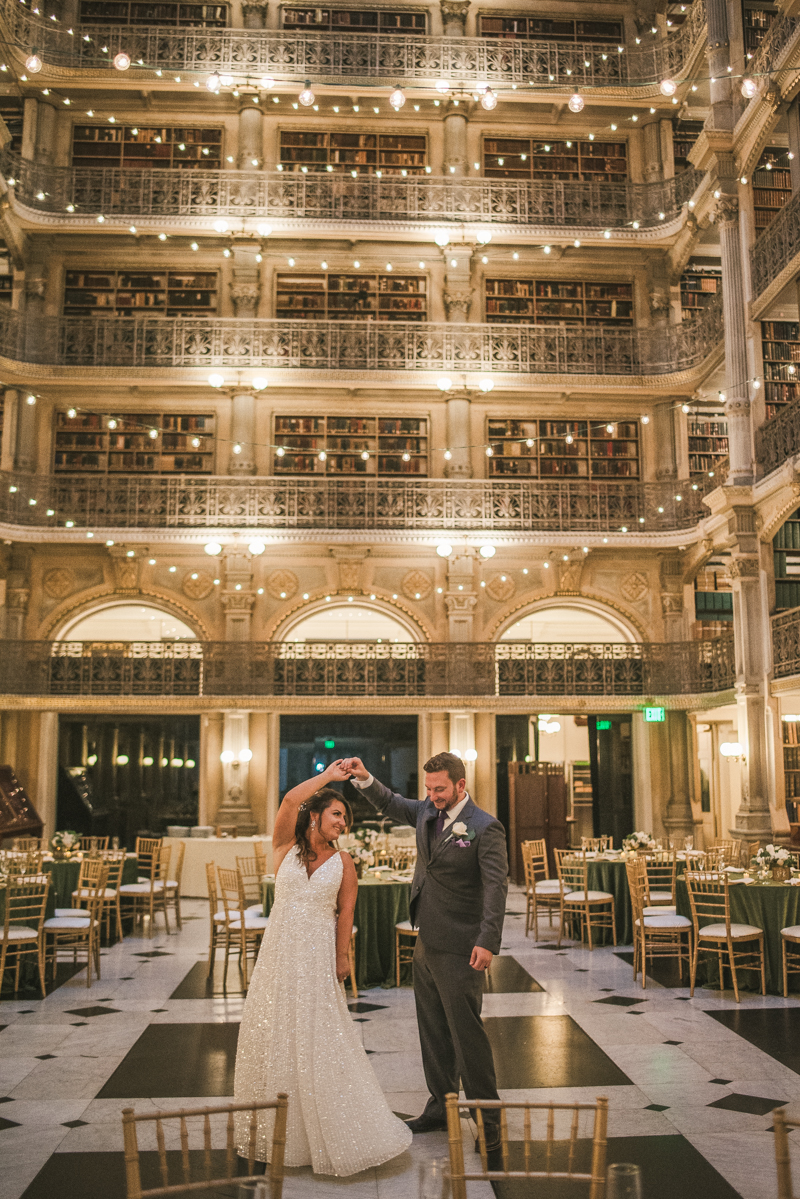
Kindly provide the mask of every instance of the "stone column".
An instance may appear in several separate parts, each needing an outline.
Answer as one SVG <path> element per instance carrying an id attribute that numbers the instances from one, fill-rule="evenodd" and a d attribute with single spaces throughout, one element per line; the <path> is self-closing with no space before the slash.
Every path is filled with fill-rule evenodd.
<path id="1" fill-rule="evenodd" d="M 687 712 L 682 711 L 667 711 L 663 728 L 668 750 L 667 762 L 669 773 L 669 798 L 661 820 L 668 835 L 677 839 L 694 834 L 693 814 L 691 804 L 691 766 L 690 757 L 691 737 Z"/>
<path id="2" fill-rule="evenodd" d="M 39 102 L 34 98 L 26 98 L 23 103 L 23 127 L 21 153 L 23 158 L 34 162 L 36 156 Z"/>
<path id="3" fill-rule="evenodd" d="M 472 478 L 472 470 L 470 440 L 470 399 L 468 394 L 449 397 L 446 402 L 447 431 L 448 447 L 452 458 L 444 463 L 444 473 L 446 478 Z"/>
<path id="4" fill-rule="evenodd" d="M 242 4 L 243 24 L 245 29 L 260 29 L 266 27 L 268 23 L 269 4 L 267 0 L 243 0 Z"/>
<path id="5" fill-rule="evenodd" d="M 267 759 L 267 833 L 271 836 L 280 803 L 280 713 L 270 711 L 267 715 L 267 745 L 266 749 Z"/>
<path id="6" fill-rule="evenodd" d="M 474 612 L 477 602 L 477 594 L 474 587 L 474 559 L 469 551 L 455 554 L 448 560 L 448 588 L 444 598 L 448 616 L 448 637 L 451 642 L 468 642 L 473 640 L 473 628 Z"/>
<path id="7" fill-rule="evenodd" d="M 220 755 L 223 749 L 223 715 L 220 711 L 201 716 L 200 731 L 200 752 L 198 825 L 207 825 L 215 823 L 216 813 L 222 798 L 223 781 L 222 766 Z"/>
<path id="8" fill-rule="evenodd" d="M 726 396 L 725 408 L 728 424 L 729 452 L 730 463 L 728 483 L 733 486 L 750 484 L 753 480 L 753 445 L 748 380 L 747 345 L 747 330 L 741 244 L 739 228 L 739 205 L 737 196 L 728 194 L 720 198 L 717 208 L 721 255 L 724 325 Z"/>
<path id="9" fill-rule="evenodd" d="M 793 193 L 800 191 L 800 96 L 794 99 L 787 107 L 788 146 L 789 150 L 794 156 L 790 163 L 791 184 Z"/>
<path id="10" fill-rule="evenodd" d="M 234 475 L 255 475 L 256 467 L 254 452 L 255 430 L 255 394 L 251 391 L 233 392 L 232 401 L 232 444 L 229 462 L 228 473 Z M 241 452 L 237 454 L 234 450 L 234 445 L 241 445 Z"/>
<path id="11" fill-rule="evenodd" d="M 654 407 L 653 412 L 654 439 L 657 447 L 657 463 L 655 475 L 658 481 L 677 479 L 677 468 L 674 400 L 668 402 L 661 402 Z"/>
<path id="12" fill-rule="evenodd" d="M 25 623 L 30 593 L 30 588 L 26 586 L 10 586 L 10 580 L 7 580 L 6 595 L 6 637 L 10 640 L 23 640 L 25 632 Z"/>
<path id="13" fill-rule="evenodd" d="M 15 466 L 17 470 L 31 473 L 35 472 L 36 462 L 37 438 L 37 403 L 28 403 L 28 396 L 32 394 L 26 391 L 16 391 L 17 435 L 15 459 Z"/>
<path id="14" fill-rule="evenodd" d="M 40 102 L 38 112 L 36 147 L 36 160 L 41 167 L 53 164 L 56 148 L 56 131 L 57 117 L 56 110 L 52 105 Z"/>
<path id="15" fill-rule="evenodd" d="M 444 37 L 463 37 L 465 33 L 465 24 L 469 8 L 470 0 L 440 0 L 440 8 L 442 16 Z"/>
<path id="16" fill-rule="evenodd" d="M 40 712 L 39 717 L 39 729 L 36 796 L 35 806 L 44 823 L 44 836 L 50 839 L 56 830 L 56 808 L 58 757 L 58 714 L 54 712 Z"/>
<path id="17" fill-rule="evenodd" d="M 467 140 L 467 127 L 468 113 L 465 101 L 460 101 L 456 107 L 455 102 L 451 100 L 446 102 L 444 122 L 444 171 L 446 176 L 461 178 L 468 175 Z"/>
<path id="18" fill-rule="evenodd" d="M 662 180 L 661 145 L 661 138 L 660 121 L 655 118 L 643 125 L 644 155 L 644 170 L 645 182 L 654 183 Z"/>
<path id="19" fill-rule="evenodd" d="M 242 105 L 239 115 L 237 166 L 241 170 L 253 170 L 263 166 L 263 114 L 260 106 L 251 102 L 246 105 Z"/>
<path id="20" fill-rule="evenodd" d="M 768 782 L 769 744 L 767 734 L 767 703 L 765 693 L 765 676 L 768 668 L 765 658 L 765 647 L 769 642 L 769 616 L 762 590 L 759 558 L 754 551 L 751 557 L 735 553 L 730 566 L 733 595 L 736 650 L 736 694 L 738 739 L 746 752 L 741 767 L 741 801 L 731 833 L 746 840 L 769 840 L 772 835 L 772 822 L 769 803 Z M 753 541 L 752 550 L 757 552 L 756 514 L 750 506 L 736 512 L 737 523 L 748 525 L 749 535 L 739 541 L 745 549 L 752 548 L 745 543 Z"/>
<path id="21" fill-rule="evenodd" d="M 675 174 L 673 131 L 673 124 L 670 118 L 659 120 L 660 152 L 662 179 L 666 181 L 673 178 Z"/>
<path id="22" fill-rule="evenodd" d="M 245 546 L 235 545 L 226 552 L 224 562 L 224 585 L 222 595 L 222 600 L 225 613 L 225 639 L 229 641 L 246 642 L 250 640 L 252 610 L 255 602 L 256 594 L 253 588 L 252 559 Z"/>
<path id="23" fill-rule="evenodd" d="M 727 6 L 726 0 L 707 0 L 706 7 L 708 22 L 708 41 L 706 50 L 709 78 L 716 81 L 709 84 L 711 112 L 706 122 L 706 128 L 717 130 L 732 130 L 735 124 L 732 101 L 732 86 L 727 69 L 729 62 L 729 40 Z"/>
<path id="24" fill-rule="evenodd" d="M 249 799 L 249 786 L 250 764 L 247 755 L 250 751 L 249 740 L 249 712 L 226 711 L 224 715 L 223 734 L 223 752 L 234 754 L 231 761 L 222 763 L 223 787 L 223 798 L 217 813 L 216 822 L 220 824 L 236 825 L 241 832 L 255 832 L 255 824 Z"/>
<path id="25" fill-rule="evenodd" d="M 449 751 L 457 754 L 464 760 L 467 790 L 472 794 L 475 789 L 475 760 L 469 757 L 475 750 L 475 714 L 471 712 L 454 712 L 450 711 L 450 722 Z"/>

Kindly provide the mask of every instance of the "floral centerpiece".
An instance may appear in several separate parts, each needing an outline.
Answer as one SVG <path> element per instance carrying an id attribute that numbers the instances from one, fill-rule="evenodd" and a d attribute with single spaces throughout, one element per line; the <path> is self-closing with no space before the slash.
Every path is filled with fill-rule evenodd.
<path id="1" fill-rule="evenodd" d="M 630 834 L 623 839 L 623 848 L 629 852 L 637 852 L 641 850 L 654 849 L 656 845 L 655 839 L 649 834 L 643 831 L 637 831 Z"/>
<path id="2" fill-rule="evenodd" d="M 81 834 L 72 830 L 57 831 L 51 839 L 50 844 L 55 859 L 68 859 L 79 848 L 81 839 Z"/>
<path id="3" fill-rule="evenodd" d="M 364 867 L 373 864 L 375 859 L 372 851 L 359 837 L 355 842 L 347 847 L 347 851 L 353 860 L 355 865 L 358 878 L 362 877 Z"/>
<path id="4" fill-rule="evenodd" d="M 756 865 L 762 870 L 772 870 L 772 877 L 777 881 L 784 881 L 789 878 L 792 859 L 792 855 L 789 850 L 782 846 L 777 848 L 773 843 L 759 848 L 755 856 Z"/>

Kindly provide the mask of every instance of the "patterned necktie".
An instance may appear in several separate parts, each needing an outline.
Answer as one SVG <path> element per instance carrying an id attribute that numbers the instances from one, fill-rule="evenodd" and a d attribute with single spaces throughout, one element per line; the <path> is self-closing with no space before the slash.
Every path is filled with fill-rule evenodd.
<path id="1" fill-rule="evenodd" d="M 446 813 L 443 809 L 438 815 L 435 827 L 435 839 L 438 839 L 442 835 L 446 818 Z"/>

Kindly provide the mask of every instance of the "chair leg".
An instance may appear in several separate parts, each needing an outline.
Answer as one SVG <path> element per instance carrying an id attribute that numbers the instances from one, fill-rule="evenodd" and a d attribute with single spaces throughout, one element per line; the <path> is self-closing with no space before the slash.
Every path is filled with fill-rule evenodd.
<path id="1" fill-rule="evenodd" d="M 766 994 L 765 983 L 765 962 L 764 939 L 763 932 L 758 939 L 760 959 L 761 981 L 761 990 L 762 996 Z"/>
<path id="2" fill-rule="evenodd" d="M 37 952 L 38 962 L 38 967 L 42 997 L 46 998 L 45 964 L 44 959 L 44 950 L 43 937 L 40 935 Z"/>
<path id="3" fill-rule="evenodd" d="M 588 942 L 589 951 L 593 951 L 592 931 L 591 908 L 587 902 L 585 910 L 585 921 L 587 930 Z"/>
<path id="4" fill-rule="evenodd" d="M 787 960 L 787 945 L 786 941 L 782 936 L 782 941 L 781 945 L 782 949 L 782 968 L 783 994 L 785 998 L 788 998 L 788 983 Z"/>
<path id="5" fill-rule="evenodd" d="M 611 924 L 612 930 L 613 946 L 616 947 L 617 945 L 616 921 L 615 916 L 615 902 L 613 897 L 610 902 L 611 912 Z M 644 967 L 643 969 L 643 977 L 644 975 Z"/>
<path id="6" fill-rule="evenodd" d="M 740 1002 L 739 996 L 737 975 L 734 957 L 734 953 L 732 943 L 728 942 L 727 947 L 736 1003 Z M 722 951 L 720 954 L 720 975 L 722 981 L 723 962 Z"/>

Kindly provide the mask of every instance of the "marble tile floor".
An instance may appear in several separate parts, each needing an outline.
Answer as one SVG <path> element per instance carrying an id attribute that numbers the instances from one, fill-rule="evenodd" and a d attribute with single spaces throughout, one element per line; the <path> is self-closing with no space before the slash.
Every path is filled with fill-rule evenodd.
<path id="1" fill-rule="evenodd" d="M 501 1093 L 506 1097 L 562 1100 L 610 1097 L 609 1159 L 642 1163 L 647 1199 L 703 1192 L 706 1199 L 771 1199 L 776 1193 L 771 1111 L 800 1097 L 800 1001 L 745 993 L 738 1007 L 731 993 L 698 987 L 694 999 L 660 968 L 644 990 L 634 982 L 625 950 L 598 949 L 591 953 L 568 942 L 556 950 L 554 934 L 543 923 L 540 943 L 524 937 L 523 896 L 512 887 L 501 956 L 487 990 L 483 1011 L 496 1056 Z M 120 1113 L 122 1108 L 200 1106 L 230 1095 L 237 1033 L 244 998 L 235 964 L 230 967 L 225 991 L 220 968 L 207 985 L 205 905 L 189 902 L 186 913 L 195 916 L 180 934 L 133 937 L 103 952 L 103 978 L 87 989 L 83 971 L 64 979 L 43 1001 L 30 992 L 0 1000 L 0 1199 L 125 1199 Z M 419 1113 L 426 1097 L 411 989 L 366 991 L 352 1007 L 365 1047 L 393 1110 L 405 1116 Z M 288 1199 L 416 1199 L 418 1164 L 447 1152 L 444 1133 L 416 1137 L 411 1151 L 390 1163 L 350 1179 L 315 1178 L 308 1169 L 290 1171 L 284 1193 Z M 520 1199 L 529 1192 L 509 1184 L 498 1188 L 498 1199 Z M 475 1183 L 469 1199 L 490 1199 L 491 1188 Z M 800 1178 L 800 1147 L 794 1169 Z"/>

